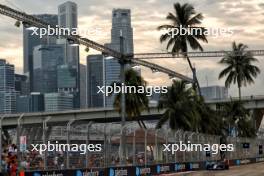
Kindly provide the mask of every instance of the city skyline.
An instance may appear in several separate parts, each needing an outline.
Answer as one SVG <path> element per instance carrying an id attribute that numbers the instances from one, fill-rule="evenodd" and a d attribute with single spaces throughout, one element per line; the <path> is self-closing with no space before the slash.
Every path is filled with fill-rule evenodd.
<path id="1" fill-rule="evenodd" d="M 132 22 L 132 26 L 134 30 L 134 44 L 135 52 L 162 52 L 164 47 L 159 43 L 159 33 L 156 29 L 157 26 L 168 23 L 165 18 L 168 12 L 173 12 L 173 1 L 160 1 L 156 0 L 140 1 L 128 1 L 124 2 L 116 0 L 117 3 L 111 3 L 104 1 L 93 1 L 89 2 L 75 1 L 77 3 L 79 12 L 78 15 L 79 29 L 90 29 L 98 27 L 102 29 L 104 35 L 98 36 L 84 36 L 102 44 L 110 42 L 111 22 L 111 12 L 113 8 L 127 8 L 131 9 Z M 203 45 L 205 51 L 214 50 L 229 50 L 231 47 L 231 42 L 235 40 L 247 44 L 250 49 L 261 49 L 263 46 L 262 42 L 264 38 L 264 5 L 260 0 L 256 0 L 248 2 L 244 1 L 228 1 L 230 2 L 219 1 L 215 2 L 205 0 L 200 2 L 194 1 L 186 1 L 194 5 L 197 12 L 203 13 L 205 17 L 202 24 L 207 27 L 231 28 L 234 32 L 233 36 L 229 37 L 208 38 L 210 43 Z M 15 65 L 18 73 L 22 72 L 23 59 L 22 46 L 22 30 L 14 27 L 15 20 L 6 17 L 0 18 L 0 29 L 2 32 L 0 45 L 1 57 L 5 59 L 9 62 Z M 207 79 L 210 85 L 223 85 L 224 80 L 218 81 L 217 78 L 219 73 L 222 68 L 217 62 L 221 58 L 214 58 L 206 59 L 202 58 L 200 61 L 197 59 L 192 59 L 196 66 L 201 86 L 206 86 Z M 11 7 L 15 6 L 29 14 L 40 14 L 44 13 L 53 14 L 57 14 L 57 6 L 67 1 L 61 1 L 54 2 L 49 0 L 44 2 L 48 4 L 46 7 L 43 1 L 39 1 L 42 7 L 41 11 L 36 7 L 32 6 L 31 0 L 23 2 L 15 1 L 11 4 L 2 0 L 0 2 Z M 167 59 L 165 60 L 155 60 L 156 63 L 182 73 L 191 77 L 191 74 L 186 61 L 182 59 Z M 142 74 L 150 85 L 170 84 L 168 77 L 161 73 L 152 74 L 151 70 L 144 68 Z M 264 79 L 262 72 L 256 80 L 256 84 L 251 87 L 243 88 L 242 91 L 243 95 L 258 94 L 264 94 L 261 87 Z M 87 55 L 84 51 L 84 47 L 80 47 L 80 57 L 81 63 L 85 63 L 85 59 Z M 261 57 L 257 57 L 259 61 L 258 65 L 263 71 L 264 63 Z M 229 91 L 233 96 L 237 96 L 237 89 L 235 87 Z M 92 51 L 87 54 L 93 54 L 96 53 Z M 220 12 L 223 15 L 219 16 Z M 151 8 L 146 7 L 151 6 Z"/>

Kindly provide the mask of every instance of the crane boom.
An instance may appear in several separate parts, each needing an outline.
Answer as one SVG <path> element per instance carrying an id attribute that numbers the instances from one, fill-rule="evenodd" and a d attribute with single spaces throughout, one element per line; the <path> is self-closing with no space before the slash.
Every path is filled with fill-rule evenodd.
<path id="1" fill-rule="evenodd" d="M 61 36 L 76 43 L 84 45 L 84 46 L 92 48 L 103 53 L 107 55 L 113 56 L 115 58 L 120 60 L 122 59 L 126 59 L 130 62 L 134 64 L 141 65 L 157 71 L 162 72 L 167 74 L 171 77 L 176 77 L 184 80 L 189 82 L 193 82 L 193 79 L 164 67 L 146 61 L 134 59 L 133 57 L 124 55 L 121 53 L 117 51 L 111 49 L 105 46 L 93 41 L 86 38 L 84 38 L 78 35 L 69 35 L 65 36 Z M 26 24 L 39 28 L 48 28 L 48 26 L 55 28 L 55 26 L 41 20 L 35 17 L 11 8 L 7 6 L 0 4 L 0 14 L 2 14 L 6 16 L 8 16 L 19 21 L 21 21 L 25 24 Z"/>

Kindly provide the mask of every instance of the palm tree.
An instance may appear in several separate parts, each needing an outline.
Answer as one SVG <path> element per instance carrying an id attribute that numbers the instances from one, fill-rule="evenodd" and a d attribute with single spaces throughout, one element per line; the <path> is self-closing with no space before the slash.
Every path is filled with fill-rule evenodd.
<path id="1" fill-rule="evenodd" d="M 136 92 L 127 93 L 125 97 L 126 108 L 126 112 L 127 116 L 130 120 L 137 120 L 140 127 L 146 128 L 146 126 L 143 121 L 139 120 L 138 117 L 140 117 L 142 111 L 147 110 L 148 110 L 148 108 L 149 100 L 145 90 L 144 93 L 137 93 L 140 91 L 134 91 Z M 140 86 L 146 87 L 147 83 L 146 82 L 136 71 L 132 69 L 128 69 L 125 73 L 125 85 L 128 86 L 135 86 L 137 90 L 139 85 Z M 121 93 L 120 93 L 115 96 L 114 105 L 114 106 L 121 114 Z M 117 85 L 121 85 L 120 83 L 116 83 Z"/>
<path id="2" fill-rule="evenodd" d="M 195 119 L 196 115 L 194 104 L 192 100 L 194 99 L 194 92 L 192 88 L 188 88 L 186 82 L 184 81 L 176 81 L 174 80 L 172 85 L 169 89 L 168 87 L 168 91 L 166 94 L 162 94 L 159 103 L 158 108 L 161 109 L 166 109 L 165 112 L 160 119 L 156 126 L 157 128 L 161 128 L 166 122 L 170 122 L 169 123 L 170 128 L 174 130 L 179 129 L 194 131 L 196 130 L 196 124 L 199 124 L 198 119 Z"/>
<path id="3" fill-rule="evenodd" d="M 141 129 L 142 128 L 147 129 L 146 125 L 145 125 L 144 121 L 139 119 L 141 112 L 145 110 L 149 110 L 149 100 L 146 91 L 141 92 L 140 94 L 139 91 L 135 91 L 135 93 L 133 92 L 127 93 L 125 97 L 126 110 L 126 114 L 129 119 L 132 120 L 137 120 L 138 123 Z M 143 86 L 145 90 L 146 89 L 147 83 L 144 79 L 144 78 L 139 75 L 134 69 L 127 69 L 125 72 L 125 85 L 128 86 L 134 86 L 137 90 L 139 86 Z M 114 106 L 121 114 L 121 101 L 122 93 L 120 93 L 115 96 L 114 102 Z M 153 150 L 152 146 L 149 146 L 151 151 L 151 155 L 153 156 Z M 115 83 L 120 86 L 123 85 L 119 82 Z"/>
<path id="4" fill-rule="evenodd" d="M 255 79 L 260 72 L 260 71 L 258 67 L 254 65 L 252 65 L 252 61 L 253 62 L 259 61 L 255 58 L 254 58 L 251 52 L 246 50 L 248 47 L 240 42 L 237 46 L 236 42 L 232 42 L 232 52 L 228 53 L 221 59 L 219 63 L 227 66 L 226 67 L 226 68 L 220 72 L 219 76 L 219 80 L 220 79 L 224 77 L 227 77 L 225 81 L 225 85 L 226 87 L 230 87 L 231 83 L 235 84 L 237 83 L 239 94 L 239 99 L 241 99 L 241 88 L 244 84 L 245 87 L 247 84 L 251 84 L 254 83 L 254 77 Z"/>
<path id="5" fill-rule="evenodd" d="M 170 128 L 174 130 L 179 129 L 217 135 L 221 134 L 223 125 L 222 124 L 222 119 L 220 115 L 215 111 L 205 104 L 203 97 L 197 95 L 192 87 L 188 87 L 186 81 L 175 81 L 174 79 L 172 86 L 168 90 L 168 94 L 162 94 L 159 102 L 158 109 L 166 109 L 164 114 L 160 119 L 156 126 L 157 128 L 161 128 L 165 123 L 169 122 Z"/>
<path id="6" fill-rule="evenodd" d="M 189 57 L 188 56 L 187 51 L 188 53 L 188 45 L 194 50 L 198 50 L 203 51 L 203 49 L 199 42 L 199 40 L 200 40 L 207 43 L 208 42 L 205 35 L 204 36 L 205 28 L 199 27 L 196 25 L 200 25 L 203 18 L 203 15 L 200 13 L 197 14 L 194 8 L 191 4 L 186 3 L 182 5 L 179 3 L 175 3 L 174 6 L 174 13 L 169 13 L 166 18 L 172 23 L 167 25 L 162 25 L 158 27 L 158 30 L 169 30 L 169 32 L 165 32 L 167 33 L 161 35 L 160 40 L 161 43 L 166 42 L 167 44 L 167 50 L 171 52 L 172 52 L 173 55 L 177 54 L 181 52 L 187 60 L 190 68 L 193 74 L 193 78 L 197 85 L 200 96 L 201 95 L 199 83 L 196 76 L 196 71 L 191 62 Z M 192 34 L 188 34 L 182 35 L 176 32 L 181 28 L 188 29 L 192 28 L 190 29 L 198 28 L 198 32 Z M 174 36 L 173 34 L 178 34 Z"/>

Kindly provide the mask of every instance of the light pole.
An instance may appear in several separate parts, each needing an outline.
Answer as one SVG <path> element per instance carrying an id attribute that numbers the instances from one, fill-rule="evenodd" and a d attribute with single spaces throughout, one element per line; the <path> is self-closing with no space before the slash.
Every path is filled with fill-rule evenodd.
<path id="1" fill-rule="evenodd" d="M 120 32 L 120 47 L 121 59 L 119 60 L 120 66 L 120 74 L 121 84 L 125 85 L 125 65 L 124 48 L 124 39 L 122 33 L 122 29 Z M 126 112 L 125 95 L 125 93 L 121 91 L 121 128 L 123 129 L 125 127 L 126 119 L 125 120 Z M 123 132 L 123 130 L 121 130 L 120 150 L 120 154 L 119 159 L 120 157 L 120 164 L 123 165 L 124 165 L 125 161 L 124 158 L 125 160 L 125 136 Z"/>

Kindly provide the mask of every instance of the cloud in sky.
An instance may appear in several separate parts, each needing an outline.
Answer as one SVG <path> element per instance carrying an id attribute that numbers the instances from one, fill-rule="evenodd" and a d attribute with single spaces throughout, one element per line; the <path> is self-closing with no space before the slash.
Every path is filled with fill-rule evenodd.
<path id="1" fill-rule="evenodd" d="M 110 41 L 111 21 L 111 12 L 113 8 L 130 8 L 132 15 L 132 25 L 134 29 L 134 42 L 135 52 L 160 52 L 164 51 L 164 46 L 159 43 L 159 34 L 156 29 L 157 26 L 168 23 L 165 18 L 168 13 L 173 11 L 173 4 L 177 1 L 167 0 L 107 0 L 91 0 L 87 1 L 79 0 L 75 0 L 78 6 L 78 21 L 80 29 L 84 29 L 101 28 L 104 34 L 100 36 L 85 36 L 102 44 Z M 202 24 L 207 27 L 230 28 L 234 31 L 234 36 L 228 37 L 208 38 L 209 44 L 202 44 L 205 51 L 212 50 L 228 50 L 231 46 L 231 42 L 234 41 L 245 43 L 252 49 L 262 49 L 264 38 L 264 4 L 262 0 L 199 0 L 179 0 L 178 2 L 183 3 L 187 2 L 193 4 L 197 12 L 202 12 L 205 17 Z M 16 65 L 17 72 L 21 72 L 23 63 L 22 38 L 22 29 L 14 27 L 14 20 L 7 17 L 1 16 L 0 21 L 0 48 L 1 58 L 5 58 L 10 62 Z M 27 13 L 32 14 L 38 14 L 47 13 L 56 14 L 58 5 L 66 1 L 64 0 L 22 0 L 11 0 L 0 0 L 0 3 L 7 5 L 13 8 L 18 8 Z M 203 58 L 201 59 L 193 58 L 197 71 L 198 76 L 202 86 L 207 86 L 207 79 L 210 85 L 223 85 L 223 80 L 218 81 L 218 75 L 222 67 L 218 65 L 219 58 Z M 176 59 L 158 60 L 156 59 L 151 61 L 187 75 L 191 76 L 187 63 L 184 59 Z M 149 69 L 143 68 L 142 71 L 143 75 L 150 84 L 171 84 L 169 79 L 166 75 L 159 73 L 154 75 Z M 244 93 L 248 95 L 253 91 L 257 94 L 264 94 L 263 88 L 264 72 L 257 79 L 255 85 L 244 89 Z M 81 62 L 85 63 L 87 53 L 84 52 L 84 47 L 80 47 L 81 57 Z M 258 64 L 263 71 L 264 62 L 263 57 L 259 57 L 260 62 Z M 236 95 L 237 89 L 233 86 L 230 90 L 232 95 Z"/>

